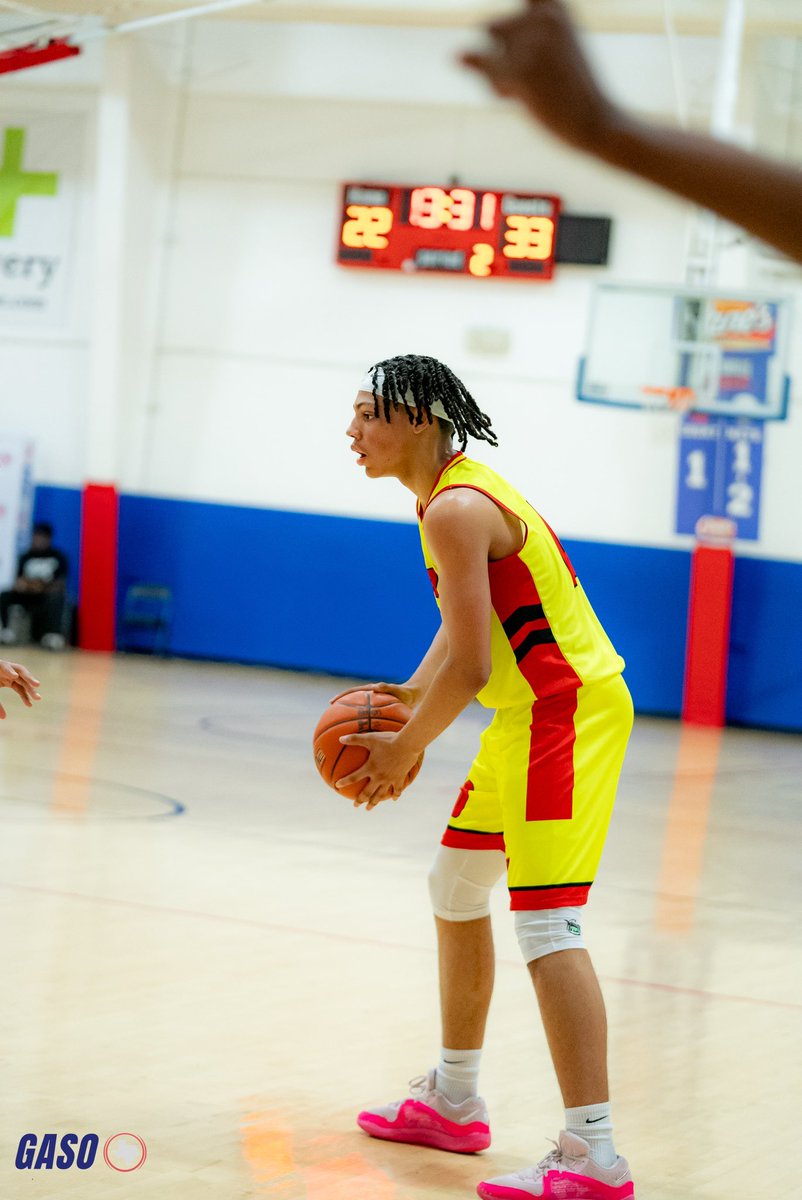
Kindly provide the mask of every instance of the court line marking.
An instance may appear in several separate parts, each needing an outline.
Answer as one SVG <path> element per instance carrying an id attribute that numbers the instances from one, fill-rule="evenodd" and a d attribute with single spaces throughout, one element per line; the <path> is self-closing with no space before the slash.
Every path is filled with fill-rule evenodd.
<path id="1" fill-rule="evenodd" d="M 368 945 L 387 950 L 398 950 L 435 956 L 435 946 L 416 946 L 341 933 L 284 925 L 247 918 L 154 904 L 23 884 L 0 881 L 0 888 L 7 890 L 132 909 L 153 914 L 166 914 L 288 934 L 309 936 L 361 945 Z M 613 983 L 705 999 L 749 1004 L 754 1006 L 777 1008 L 793 1011 L 802 1011 L 802 1004 L 714 992 L 653 981 L 601 975 L 602 982 Z M 519 961 L 500 958 L 496 960 L 499 965 L 520 967 Z"/>

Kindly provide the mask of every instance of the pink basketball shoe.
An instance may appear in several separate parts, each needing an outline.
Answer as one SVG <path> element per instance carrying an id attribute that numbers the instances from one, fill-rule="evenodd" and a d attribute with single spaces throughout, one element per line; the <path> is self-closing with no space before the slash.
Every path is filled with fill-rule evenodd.
<path id="1" fill-rule="evenodd" d="M 484 1200 L 531 1200 L 535 1198 L 552 1198 L 562 1200 L 634 1200 L 634 1186 L 627 1161 L 619 1156 L 610 1168 L 602 1168 L 591 1159 L 589 1145 L 581 1138 L 566 1131 L 561 1131 L 557 1148 L 537 1165 L 517 1173 L 498 1177 L 478 1184 L 476 1193 Z"/>
<path id="2" fill-rule="evenodd" d="M 452 1104 L 435 1088 L 436 1072 L 433 1068 L 426 1074 L 410 1081 L 410 1098 L 362 1112 L 357 1117 L 358 1126 L 371 1136 L 382 1139 L 415 1144 L 458 1153 L 475 1153 L 488 1147 L 491 1141 L 486 1104 L 480 1097 L 472 1097 L 459 1104 Z"/>

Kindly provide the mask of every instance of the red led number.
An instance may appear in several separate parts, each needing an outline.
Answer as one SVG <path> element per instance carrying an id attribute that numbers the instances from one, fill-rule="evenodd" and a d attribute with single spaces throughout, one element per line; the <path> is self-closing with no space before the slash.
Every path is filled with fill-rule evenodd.
<path id="1" fill-rule="evenodd" d="M 429 186 L 412 190 L 410 197 L 409 225 L 425 229 L 438 229 L 444 226 L 452 230 L 459 231 L 470 230 L 473 225 L 476 202 L 475 193 L 468 189 L 455 188 L 448 192 L 439 187 Z"/>

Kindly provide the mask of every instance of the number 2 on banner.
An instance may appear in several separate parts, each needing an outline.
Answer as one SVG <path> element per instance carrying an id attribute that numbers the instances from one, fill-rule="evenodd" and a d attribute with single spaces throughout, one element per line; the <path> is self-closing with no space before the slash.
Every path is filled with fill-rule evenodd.
<path id="1" fill-rule="evenodd" d="M 345 246 L 352 248 L 384 249 L 389 245 L 386 235 L 393 225 L 393 213 L 389 207 L 351 205 L 346 208 L 346 214 L 350 219 L 344 225 L 342 233 L 342 241 Z"/>
<path id="2" fill-rule="evenodd" d="M 504 248 L 504 254 L 509 258 L 535 260 L 545 260 L 551 257 L 554 238 L 554 222 L 551 218 L 511 215 L 506 218 L 508 228 L 505 234 L 505 240 L 509 243 Z"/>

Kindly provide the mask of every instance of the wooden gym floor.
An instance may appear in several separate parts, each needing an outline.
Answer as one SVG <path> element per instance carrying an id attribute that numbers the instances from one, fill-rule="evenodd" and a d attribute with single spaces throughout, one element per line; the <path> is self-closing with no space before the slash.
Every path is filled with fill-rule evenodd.
<path id="1" fill-rule="evenodd" d="M 0 899 L 2 903 L 0 1196 L 138 1200 L 433 1200 L 473 1196 L 477 1180 L 539 1160 L 560 1127 L 562 1111 L 527 975 L 520 960 L 502 887 L 495 894 L 494 916 L 499 964 L 482 1080 L 495 1134 L 492 1150 L 473 1159 L 369 1140 L 353 1124 L 358 1108 L 404 1095 L 408 1079 L 432 1066 L 439 1042 L 434 939 L 425 883 L 429 861 L 471 757 L 485 714 L 474 706 L 432 748 L 418 782 L 398 803 L 358 812 L 319 782 L 310 757 L 310 729 L 341 681 L 245 667 L 26 650 L 17 653 L 41 675 L 45 699 L 30 713 L 4 690 L 9 719 L 0 727 Z M 636 724 L 611 835 L 588 912 L 587 935 L 608 1003 L 616 1144 L 633 1164 L 638 1200 L 733 1200 L 797 1196 L 802 1176 L 802 738 L 744 730 L 702 731 L 643 717 Z M 16 1170 L 19 1138 L 26 1133 L 97 1133 L 101 1149 L 90 1170 Z M 148 1146 L 139 1170 L 111 1171 L 101 1153 L 108 1136 L 136 1132 Z"/>

